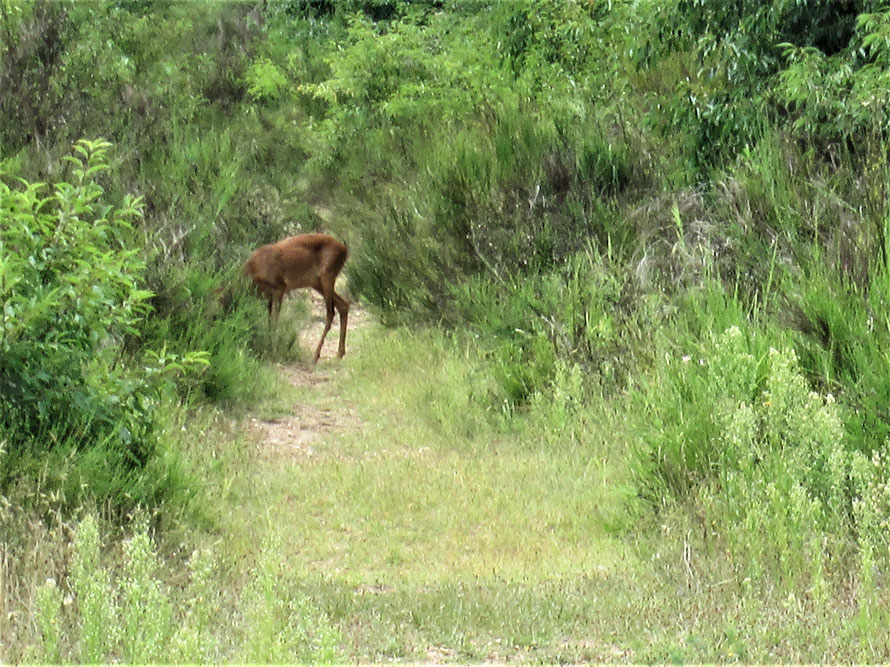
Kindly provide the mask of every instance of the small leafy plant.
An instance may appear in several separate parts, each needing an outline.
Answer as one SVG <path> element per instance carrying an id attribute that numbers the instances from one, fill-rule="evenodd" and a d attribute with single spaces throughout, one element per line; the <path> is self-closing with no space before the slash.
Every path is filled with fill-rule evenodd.
<path id="1" fill-rule="evenodd" d="M 216 584 L 217 557 L 211 550 L 197 550 L 188 561 L 185 587 L 180 593 L 161 577 L 162 563 L 144 517 L 135 520 L 133 534 L 123 542 L 123 561 L 121 569 L 110 568 L 102 554 L 105 546 L 97 519 L 89 514 L 75 527 L 70 580 L 59 583 L 52 578 L 37 589 L 34 616 L 40 631 L 40 645 L 33 648 L 33 655 L 37 660 L 101 663 L 123 660 L 128 663 L 218 661 L 234 650 L 244 662 L 294 662 L 331 663 L 337 659 L 341 638 L 326 616 L 309 599 L 282 586 L 281 568 L 271 544 L 266 544 L 257 568 L 253 570 L 242 593 L 236 599 L 236 610 L 224 608 Z M 69 638 L 62 629 L 70 626 L 74 630 Z M 232 641 L 233 635 L 241 639 L 236 648 Z"/>

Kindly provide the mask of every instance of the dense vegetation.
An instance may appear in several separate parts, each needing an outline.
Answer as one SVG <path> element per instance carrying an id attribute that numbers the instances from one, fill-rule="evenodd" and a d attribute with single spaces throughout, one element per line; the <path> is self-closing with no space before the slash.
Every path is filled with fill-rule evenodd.
<path id="1" fill-rule="evenodd" d="M 153 558 L 145 532 L 206 521 L 193 480 L 213 470 L 175 436 L 191 410 L 249 405 L 262 395 L 262 360 L 294 356 L 294 339 L 271 341 L 260 326 L 262 307 L 247 298 L 223 318 L 211 291 L 232 278 L 251 247 L 300 231 L 326 229 L 349 242 L 348 289 L 389 327 L 445 329 L 458 346 L 472 340 L 473 362 L 487 380 L 467 392 L 468 413 L 507 431 L 544 409 L 544 428 L 569 435 L 604 403 L 622 410 L 630 473 L 623 529 L 650 536 L 669 525 L 713 560 L 745 597 L 857 620 L 857 643 L 850 653 L 811 654 L 809 658 L 887 660 L 890 433 L 890 166 L 890 11 L 874 0 L 771 2 L 517 0 L 513 2 L 367 0 L 186 3 L 165 0 L 0 0 L 0 540 L 11 551 L 26 543 L 30 522 L 68 521 L 101 510 L 110 525 L 127 526 L 133 512 L 151 515 L 128 541 L 132 568 Z M 93 615 L 75 653 L 63 653 L 48 624 L 40 633 L 45 659 L 136 660 L 150 649 L 89 640 Z M 171 659 L 213 659 L 197 635 L 179 635 Z M 325 625 L 317 652 L 298 653 L 306 660 L 332 659 L 335 636 Z M 56 613 L 56 588 L 40 588 L 41 623 Z M 75 568 L 72 587 L 87 605 L 91 575 Z M 262 572 L 244 595 L 272 595 Z M 77 552 L 96 548 L 89 518 Z M 238 659 L 284 659 L 282 654 L 232 653 Z M 192 586 L 204 586 L 198 561 Z"/>

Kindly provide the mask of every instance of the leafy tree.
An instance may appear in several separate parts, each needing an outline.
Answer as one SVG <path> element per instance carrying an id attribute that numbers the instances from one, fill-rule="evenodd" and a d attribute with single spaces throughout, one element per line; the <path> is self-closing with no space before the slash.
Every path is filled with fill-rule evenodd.
<path id="1" fill-rule="evenodd" d="M 819 143 L 824 146 L 836 142 L 859 144 L 863 139 L 872 138 L 882 141 L 890 130 L 890 114 L 888 110 L 890 83 L 890 11 L 859 14 L 856 23 L 856 30 L 849 49 L 835 53 L 827 52 L 813 46 L 784 45 L 784 55 L 789 65 L 780 73 L 776 98 L 784 104 L 793 120 L 793 128 L 796 134 Z"/>
<path id="2" fill-rule="evenodd" d="M 703 0 L 678 0 L 665 12 L 653 12 L 655 29 L 651 41 L 640 53 L 640 60 L 650 64 L 669 54 L 681 54 L 681 76 L 677 93 L 662 108 L 666 131 L 688 133 L 691 141 L 688 155 L 699 171 L 733 156 L 743 147 L 752 144 L 763 131 L 767 118 L 777 110 L 771 93 L 785 64 L 783 48 L 811 49 L 830 56 L 850 52 L 856 29 L 856 17 L 876 4 L 870 0 L 772 0 L 768 3 L 749 0 L 716 3 Z"/>

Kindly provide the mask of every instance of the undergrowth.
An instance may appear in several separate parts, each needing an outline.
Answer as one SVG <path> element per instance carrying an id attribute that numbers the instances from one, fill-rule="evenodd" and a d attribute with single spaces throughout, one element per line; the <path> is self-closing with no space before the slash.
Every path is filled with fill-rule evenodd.
<path id="1" fill-rule="evenodd" d="M 791 658 L 886 660 L 887 462 L 890 341 L 886 101 L 890 12 L 874 0 L 718 4 L 531 0 L 502 3 L 364 1 L 203 4 L 0 0 L 0 374 L 0 512 L 69 527 L 86 505 L 114 523 L 142 507 L 161 531 L 212 516 L 196 486 L 202 470 L 220 470 L 218 462 L 170 436 L 197 406 L 238 414 L 282 393 L 265 362 L 301 360 L 297 331 L 307 318 L 299 307 L 275 331 L 266 325 L 262 305 L 236 283 L 250 250 L 291 234 L 322 229 L 343 238 L 352 248 L 345 275 L 355 298 L 427 351 L 393 346 L 359 368 L 426 421 L 403 437 L 446 442 L 448 457 L 502 452 L 501 466 L 537 464 L 582 486 L 566 462 L 602 462 L 623 451 L 602 501 L 604 522 L 677 557 L 658 574 L 742 619 L 708 627 L 689 613 L 696 603 L 664 595 L 690 627 L 673 647 L 663 636 L 643 658 L 774 659 L 770 647 Z M 197 562 L 180 598 L 140 526 L 114 563 L 99 562 L 88 522 L 77 529 L 83 553 L 69 558 L 72 577 L 39 587 L 18 567 L 10 586 L 34 603 L 42 639 L 32 660 L 336 659 L 325 619 L 294 590 L 279 598 L 273 570 L 253 572 L 229 628 L 252 655 L 239 653 L 207 627 L 216 609 L 203 598 L 208 567 Z M 445 633 L 467 659 L 485 659 L 486 641 Z M 411 358 L 423 372 L 402 371 L 402 386 L 385 380 L 387 362 Z M 27 521 L 0 524 L 0 538 L 16 546 L 28 535 Z M 534 656 L 531 621 L 510 636 Z M 396 512 L 398 494 L 378 477 L 377 490 Z M 467 464 L 467 489 L 482 493 L 486 485 Z M 409 546 L 388 551 L 392 563 L 408 563 Z M 505 503 L 489 522 L 517 520 Z M 398 645 L 364 657 L 403 656 Z M 232 310 L 216 297 L 232 287 Z M 337 472 L 364 479 L 347 461 Z"/>
<path id="2" fill-rule="evenodd" d="M 39 630 L 39 641 L 18 658 L 38 662 L 149 662 L 190 663 L 241 661 L 333 663 L 339 659 L 340 634 L 299 588 L 280 585 L 284 574 L 274 544 L 265 544 L 255 564 L 246 572 L 242 591 L 224 594 L 219 589 L 221 570 L 220 560 L 211 548 L 196 549 L 183 564 L 183 571 L 175 581 L 167 580 L 144 518 L 134 521 L 131 535 L 122 541 L 117 563 L 102 554 L 106 538 L 95 516 L 89 515 L 70 528 L 73 540 L 65 560 L 70 566 L 70 577 L 63 580 L 48 577 L 35 591 L 34 618 Z"/>

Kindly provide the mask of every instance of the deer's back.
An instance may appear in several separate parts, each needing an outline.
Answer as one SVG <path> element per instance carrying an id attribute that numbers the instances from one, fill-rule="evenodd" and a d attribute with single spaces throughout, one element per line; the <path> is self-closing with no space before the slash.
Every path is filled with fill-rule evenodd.
<path id="1" fill-rule="evenodd" d="M 336 276 L 342 268 L 348 256 L 348 247 L 329 235 L 313 233 L 290 237 L 274 243 L 262 246 L 255 251 L 248 260 L 244 268 L 244 273 L 251 278 L 260 290 L 288 290 L 316 286 L 322 274 L 332 274 Z"/>

